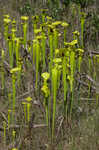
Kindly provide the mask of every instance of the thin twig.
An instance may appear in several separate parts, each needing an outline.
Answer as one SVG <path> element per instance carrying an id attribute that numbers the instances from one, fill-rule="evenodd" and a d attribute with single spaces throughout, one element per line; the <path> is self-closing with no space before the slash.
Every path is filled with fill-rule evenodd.
<path id="1" fill-rule="evenodd" d="M 8 122 L 8 121 L 4 113 L 2 112 L 0 112 L 2 116 L 6 122 L 7 124 Z"/>
<path id="2" fill-rule="evenodd" d="M 59 125 L 56 137 L 56 140 L 58 138 L 61 127 L 64 119 L 64 117 L 62 117 L 62 118 Z"/>

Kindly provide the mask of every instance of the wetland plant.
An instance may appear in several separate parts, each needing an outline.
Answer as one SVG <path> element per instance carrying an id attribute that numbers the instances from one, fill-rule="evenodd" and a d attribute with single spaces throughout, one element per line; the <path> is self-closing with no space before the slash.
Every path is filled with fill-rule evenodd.
<path id="1" fill-rule="evenodd" d="M 13 94 L 12 92 L 13 96 L 13 106 L 12 104 L 13 112 L 13 116 L 12 120 L 15 121 L 13 120 L 14 118 L 15 110 L 15 106 L 16 102 L 15 104 L 16 100 L 15 101 L 16 97 L 16 84 L 15 86 L 16 80 L 16 74 L 14 73 L 21 71 L 21 69 L 17 67 L 18 68 L 15 68 L 11 69 L 10 73 L 12 74 L 12 84 Z"/>
<path id="2" fill-rule="evenodd" d="M 58 69 L 56 65 L 52 70 L 52 86 L 53 100 L 53 108 L 52 121 L 52 142 L 54 138 L 55 128 L 55 121 L 56 107 L 56 99 L 57 93 L 58 79 Z"/>
<path id="3" fill-rule="evenodd" d="M 22 21 L 23 31 L 23 38 L 24 48 L 26 48 L 27 36 L 28 23 L 28 16 L 22 16 L 21 19 L 23 22 Z"/>
<path id="4" fill-rule="evenodd" d="M 29 123 L 30 119 L 30 109 L 31 103 L 30 103 L 32 99 L 31 97 L 27 97 L 26 99 L 27 103 L 27 120 Z M 24 110 L 26 114 L 26 112 L 25 107 L 24 105 Z"/>
<path id="5" fill-rule="evenodd" d="M 84 12 L 81 12 L 81 48 L 84 48 L 84 38 L 83 40 L 84 36 L 84 28 L 86 15 Z"/>
<path id="6" fill-rule="evenodd" d="M 43 85 L 41 89 L 42 93 L 43 91 L 44 97 L 44 104 L 46 112 L 46 123 L 49 128 L 49 112 L 50 114 L 49 109 L 49 100 L 48 102 L 50 94 L 50 90 L 49 90 L 47 81 L 50 77 L 50 74 L 47 72 L 45 72 L 41 74 L 42 77 L 44 81 L 43 80 Z"/>
<path id="7" fill-rule="evenodd" d="M 11 20 L 9 17 L 9 15 L 4 15 L 4 21 L 3 19 L 4 23 L 4 35 L 6 43 L 7 46 L 7 42 L 9 31 L 9 27 Z"/>
<path id="8" fill-rule="evenodd" d="M 9 107 L 8 112 L 8 131 L 11 123 L 15 123 L 14 117 L 15 119 L 16 99 L 17 89 L 16 90 L 17 84 L 17 80 L 21 81 L 21 77 L 27 75 L 29 72 L 29 68 L 33 73 L 33 77 L 35 81 L 35 87 L 37 94 L 37 100 L 39 95 L 39 101 L 42 97 L 38 93 L 39 93 L 37 89 L 40 87 L 40 92 L 42 92 L 44 100 L 43 105 L 45 109 L 45 118 L 48 129 L 50 132 L 52 143 L 54 140 L 55 136 L 56 118 L 56 114 L 58 97 L 57 95 L 61 93 L 63 101 L 62 105 L 62 111 L 64 118 L 71 118 L 72 116 L 73 105 L 75 101 L 74 92 L 76 83 L 75 78 L 76 71 L 81 73 L 81 64 L 83 63 L 84 45 L 83 35 L 84 33 L 85 15 L 82 11 L 81 16 L 81 44 L 80 41 L 80 34 L 77 30 L 73 32 L 73 40 L 70 42 L 68 42 L 67 33 L 67 28 L 69 25 L 67 22 L 55 21 L 50 17 L 46 17 L 45 10 L 42 10 L 41 19 L 41 23 L 39 16 L 32 16 L 33 24 L 33 36 L 30 41 L 27 36 L 28 30 L 28 16 L 21 16 L 22 24 L 23 37 L 17 37 L 16 24 L 15 20 L 11 21 L 8 16 L 5 16 L 4 21 L 4 34 L 9 54 L 9 58 L 8 61 L 10 65 L 10 74 L 12 78 L 12 102 L 11 99 L 11 89 L 8 95 L 10 95 L 9 99 L 9 103 L 13 107 Z M 31 106 L 32 99 L 29 95 L 22 103 L 23 104 L 23 108 L 25 124 L 30 122 L 31 120 L 30 110 Z M 27 51 L 32 59 L 33 65 L 32 67 L 28 65 L 27 71 L 22 70 L 25 63 L 29 64 L 28 58 L 26 63 L 24 58 L 22 58 L 20 49 L 21 45 L 28 49 Z M 91 72 L 91 67 L 92 65 L 91 58 L 88 54 L 89 72 Z M 2 60 L 2 66 L 4 68 L 3 63 L 5 59 L 5 54 L 3 49 L 1 54 Z M 1 76 L 2 80 L 2 87 L 3 89 L 5 84 L 4 81 L 4 73 L 3 71 Z M 25 92 L 26 88 L 23 89 L 23 83 L 22 86 L 20 81 L 17 88 L 21 89 Z M 4 124 L 4 142 L 6 135 L 6 127 Z M 12 25 L 11 33 L 9 33 L 9 28 L 10 22 Z M 96 56 L 93 58 L 94 64 L 96 64 Z M 15 139 L 15 133 L 13 133 L 13 143 Z M 89 82 L 89 94 L 90 92 L 91 85 Z M 60 34 L 63 40 L 59 40 Z M 41 88 L 39 83 L 42 83 L 42 87 Z M 62 32 L 60 31 L 60 27 L 62 27 Z M 94 74 L 94 79 L 96 78 L 96 74 Z M 12 116 L 12 121 L 11 118 L 11 113 L 13 113 Z M 15 61 L 16 66 L 14 66 L 14 61 Z M 33 86 L 34 87 L 31 83 L 30 88 Z M 77 91 L 79 94 L 80 89 Z M 97 58 L 97 61 L 99 61 L 99 58 Z M 42 82 L 41 78 L 43 78 L 43 82 Z M 17 150 L 14 147 L 13 150 Z M 80 94 L 79 95 L 79 101 L 80 99 Z M 14 54 L 16 59 L 14 59 Z"/>

